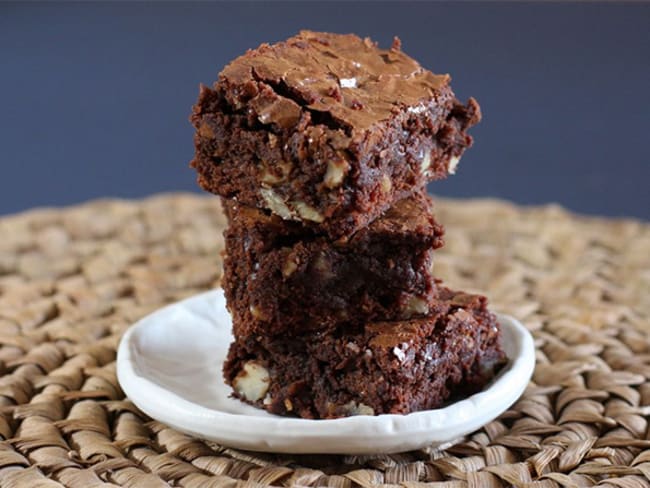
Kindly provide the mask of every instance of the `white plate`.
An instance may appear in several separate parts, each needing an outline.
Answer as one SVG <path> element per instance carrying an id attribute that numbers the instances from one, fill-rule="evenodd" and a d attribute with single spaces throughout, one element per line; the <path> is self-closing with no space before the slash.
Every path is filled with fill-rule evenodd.
<path id="1" fill-rule="evenodd" d="M 497 417 L 516 401 L 525 388 L 533 372 L 535 357 L 532 337 L 523 325 L 511 317 L 500 315 L 499 320 L 503 330 L 504 348 L 510 362 L 485 390 L 443 408 L 400 415 L 358 416 L 329 420 L 311 420 L 276 416 L 229 397 L 231 389 L 223 383 L 221 368 L 232 338 L 230 317 L 225 307 L 224 293 L 220 289 L 198 295 L 161 309 L 139 321 L 126 332 L 120 343 L 117 360 L 118 379 L 127 396 L 146 414 L 180 431 L 236 448 L 268 452 L 361 454 L 398 452 L 447 443 L 473 431 Z"/>

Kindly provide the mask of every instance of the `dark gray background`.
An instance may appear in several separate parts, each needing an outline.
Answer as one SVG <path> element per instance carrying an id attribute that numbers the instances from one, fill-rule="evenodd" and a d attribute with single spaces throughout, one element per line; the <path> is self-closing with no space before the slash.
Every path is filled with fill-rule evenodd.
<path id="1" fill-rule="evenodd" d="M 36 206 L 69 204 L 100 196 L 138 197 L 161 191 L 195 190 L 194 175 L 186 166 L 192 155 L 192 127 L 186 122 L 200 82 L 211 83 L 227 61 L 262 42 L 284 39 L 302 28 L 368 34 L 387 47 L 395 34 L 401 36 L 404 50 L 433 71 L 452 73 L 454 90 L 462 100 L 474 95 L 483 107 L 484 121 L 474 131 L 476 146 L 466 153 L 457 176 L 431 186 L 434 193 L 457 197 L 496 196 L 524 203 L 558 202 L 581 213 L 650 217 L 650 4 L 576 3 L 283 3 L 168 3 L 0 4 L 0 214 Z"/>

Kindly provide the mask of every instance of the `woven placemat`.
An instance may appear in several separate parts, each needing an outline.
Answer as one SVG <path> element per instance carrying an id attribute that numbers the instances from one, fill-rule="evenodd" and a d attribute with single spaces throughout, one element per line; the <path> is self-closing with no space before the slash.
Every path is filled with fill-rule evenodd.
<path id="1" fill-rule="evenodd" d="M 186 436 L 146 417 L 125 398 L 115 378 L 115 350 L 121 335 L 132 322 L 162 305 L 219 285 L 223 220 L 216 198 L 191 195 L 165 195 L 138 202 L 99 201 L 64 210 L 38 210 L 0 219 L 0 437 L 0 487 L 107 486 L 260 487 L 264 486 L 397 487 L 641 487 L 650 486 L 650 438 L 647 421 L 650 405 L 650 225 L 634 221 L 578 218 L 554 206 L 526 209 L 495 201 L 438 201 L 438 219 L 447 226 L 446 247 L 437 254 L 436 273 L 454 288 L 487 293 L 495 310 L 511 314 L 523 321 L 536 336 L 537 364 L 534 380 L 521 400 L 497 420 L 445 451 L 425 450 L 395 455 L 363 456 L 301 456 L 258 454 L 226 448 Z"/>

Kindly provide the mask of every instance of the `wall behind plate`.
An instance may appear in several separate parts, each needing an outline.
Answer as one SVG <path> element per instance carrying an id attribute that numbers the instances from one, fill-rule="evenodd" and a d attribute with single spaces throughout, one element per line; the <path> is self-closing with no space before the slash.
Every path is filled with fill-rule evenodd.
<path id="1" fill-rule="evenodd" d="M 394 34 L 402 38 L 404 50 L 433 71 L 452 73 L 454 90 L 462 100 L 473 95 L 483 106 L 484 120 L 473 132 L 477 143 L 463 158 L 458 175 L 430 186 L 436 194 L 461 197 L 495 196 L 527 204 L 557 202 L 582 213 L 650 218 L 650 3 L 439 3 L 317 3 L 90 3 L 0 4 L 0 213 L 14 212 L 34 206 L 69 204 L 101 196 L 138 197 L 162 191 L 196 190 L 194 174 L 186 166 L 192 155 L 192 127 L 186 122 L 200 82 L 211 83 L 226 62 L 259 43 L 284 39 L 302 28 L 357 33 L 389 46 Z"/>

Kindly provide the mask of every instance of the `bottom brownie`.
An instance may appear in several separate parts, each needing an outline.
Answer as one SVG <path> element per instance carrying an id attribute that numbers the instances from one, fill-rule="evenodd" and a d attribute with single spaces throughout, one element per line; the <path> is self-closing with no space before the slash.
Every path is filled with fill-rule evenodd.
<path id="1" fill-rule="evenodd" d="M 433 313 L 426 317 L 402 321 L 370 323 L 356 331 L 306 334 L 298 337 L 247 336 L 237 338 L 230 348 L 224 371 L 225 381 L 233 387 L 235 397 L 276 414 L 295 415 L 306 418 L 332 418 L 362 414 L 406 413 L 439 407 L 452 395 L 472 393 L 481 389 L 494 375 L 506 360 L 500 345 L 500 329 L 495 317 L 486 309 L 486 299 L 481 296 L 452 291 L 441 287 L 441 295 Z"/>

